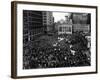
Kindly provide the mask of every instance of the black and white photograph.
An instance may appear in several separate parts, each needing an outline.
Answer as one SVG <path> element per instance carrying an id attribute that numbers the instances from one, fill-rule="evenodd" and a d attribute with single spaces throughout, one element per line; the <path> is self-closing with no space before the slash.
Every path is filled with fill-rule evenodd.
<path id="1" fill-rule="evenodd" d="M 91 66 L 91 23 L 90 25 L 91 14 L 87 13 L 75 13 L 59 12 L 43 11 L 25 10 L 23 10 L 23 48 L 23 69 L 27 69 L 42 68 L 48 68 L 67 67 L 72 67 L 87 66 Z"/>
<path id="2" fill-rule="evenodd" d="M 12 1 L 12 58 L 12 77 L 15 78 L 37 77 L 56 76 L 71 75 L 88 74 L 97 73 L 97 7 L 95 6 L 74 5 L 45 3 L 27 2 L 14 1 L 13 3 Z"/>

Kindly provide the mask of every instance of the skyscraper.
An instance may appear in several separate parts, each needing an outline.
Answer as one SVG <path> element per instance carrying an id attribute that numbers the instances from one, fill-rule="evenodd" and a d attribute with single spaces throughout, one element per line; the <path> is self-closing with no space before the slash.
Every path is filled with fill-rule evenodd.
<path id="1" fill-rule="evenodd" d="M 28 10 L 24 10 L 23 13 L 23 21 L 24 19 L 23 24 L 23 32 L 24 34 L 23 35 L 26 41 L 27 40 L 31 40 L 33 37 L 32 36 L 36 34 L 40 34 L 38 33 L 43 32 L 44 29 L 43 24 L 43 20 L 42 11 L 34 11 Z M 26 37 L 26 35 L 27 35 L 27 36 Z"/>
<path id="2" fill-rule="evenodd" d="M 54 19 L 53 15 L 51 11 L 44 11 L 42 12 L 43 14 L 43 26 L 45 26 L 47 31 L 48 31 L 52 30 L 54 21 Z"/>

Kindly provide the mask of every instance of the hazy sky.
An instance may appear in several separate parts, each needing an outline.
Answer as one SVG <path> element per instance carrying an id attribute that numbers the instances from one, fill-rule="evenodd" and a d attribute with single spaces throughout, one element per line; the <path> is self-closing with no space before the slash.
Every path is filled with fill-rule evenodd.
<path id="1" fill-rule="evenodd" d="M 70 14 L 68 13 L 57 12 L 53 12 L 54 22 L 56 22 L 62 19 L 66 20 L 65 19 L 65 16 Z"/>

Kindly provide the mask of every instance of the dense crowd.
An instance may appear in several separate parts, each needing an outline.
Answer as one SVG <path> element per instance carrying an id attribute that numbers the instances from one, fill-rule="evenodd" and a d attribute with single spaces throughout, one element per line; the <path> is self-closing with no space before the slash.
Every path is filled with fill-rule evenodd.
<path id="1" fill-rule="evenodd" d="M 84 35 L 80 33 L 74 33 L 73 35 L 65 36 L 64 35 L 62 40 L 58 40 L 58 38 L 57 37 L 45 35 L 40 37 L 37 39 L 31 42 L 28 43 L 30 44 L 26 47 L 25 47 L 24 51 L 27 51 L 22 55 L 24 56 L 23 61 L 24 65 L 23 63 L 23 67 L 24 69 L 41 68 L 47 68 L 68 67 L 73 67 L 86 66 L 90 66 L 91 59 L 90 56 L 91 56 L 90 52 L 90 48 L 87 47 L 87 44 L 88 42 Z"/>

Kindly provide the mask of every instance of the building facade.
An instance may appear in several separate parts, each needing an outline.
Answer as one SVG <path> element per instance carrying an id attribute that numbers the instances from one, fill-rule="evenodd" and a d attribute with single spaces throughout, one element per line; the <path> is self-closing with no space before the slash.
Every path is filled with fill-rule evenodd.
<path id="1" fill-rule="evenodd" d="M 82 31 L 85 33 L 87 33 L 91 32 L 90 19 L 90 14 L 82 13 L 73 13 L 72 16 L 73 28 L 73 32 Z"/>
<path id="2" fill-rule="evenodd" d="M 58 26 L 58 34 L 72 34 L 72 26 L 73 25 L 64 23 L 59 25 Z"/>
<path id="3" fill-rule="evenodd" d="M 67 16 L 64 17 L 66 18 L 64 22 L 64 20 L 59 21 L 57 24 L 58 30 L 58 34 L 72 34 L 72 19 L 71 19 Z"/>
<path id="4" fill-rule="evenodd" d="M 49 31 L 53 29 L 54 19 L 53 15 L 51 11 L 44 11 L 42 12 L 43 16 L 43 24 L 46 28 L 47 31 Z"/>
<path id="5" fill-rule="evenodd" d="M 23 13 L 23 21 L 24 19 L 23 24 L 23 35 L 25 39 L 23 40 L 25 41 L 29 40 L 28 41 L 33 39 L 33 36 L 38 34 L 44 31 L 43 20 L 42 11 L 34 11 L 28 10 L 24 10 Z"/>

